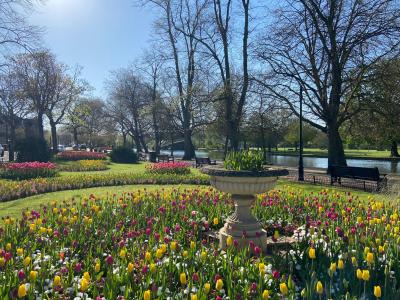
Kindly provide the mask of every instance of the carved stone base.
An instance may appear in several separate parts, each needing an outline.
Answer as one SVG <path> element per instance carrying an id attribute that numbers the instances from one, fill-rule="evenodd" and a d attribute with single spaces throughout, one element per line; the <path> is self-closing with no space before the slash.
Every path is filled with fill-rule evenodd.
<path id="1" fill-rule="evenodd" d="M 226 221 L 225 226 L 219 230 L 219 238 L 220 242 L 219 245 L 222 250 L 227 248 L 226 240 L 230 235 L 233 240 L 237 242 L 239 248 L 244 248 L 248 247 L 251 241 L 263 250 L 265 250 L 267 245 L 267 234 L 265 230 L 263 230 L 261 225 L 251 212 L 251 207 L 256 197 L 252 195 L 231 195 L 235 205 L 235 211 Z"/>

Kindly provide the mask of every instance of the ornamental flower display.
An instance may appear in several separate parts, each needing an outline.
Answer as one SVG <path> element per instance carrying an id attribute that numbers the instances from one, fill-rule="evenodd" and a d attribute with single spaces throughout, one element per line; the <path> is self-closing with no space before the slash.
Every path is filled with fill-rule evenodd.
<path id="1" fill-rule="evenodd" d="M 165 162 L 161 163 L 156 163 L 150 164 L 146 166 L 146 171 L 150 173 L 157 174 L 177 174 L 181 175 L 190 173 L 190 164 L 185 162 Z"/>
<path id="2" fill-rule="evenodd" d="M 104 153 L 97 152 L 77 151 L 64 151 L 58 153 L 57 156 L 58 159 L 67 161 L 88 160 L 106 160 L 108 156 Z"/>
<path id="3" fill-rule="evenodd" d="M 0 166 L 0 177 L 8 179 L 17 180 L 32 179 L 30 178 L 51 177 L 57 175 L 56 164 L 49 162 L 24 162 L 20 163 L 8 163 Z"/>
<path id="4" fill-rule="evenodd" d="M 317 193 L 306 193 L 302 190 L 287 187 L 258 196 L 252 210 L 271 239 L 269 253 L 252 254 L 256 246 L 253 242 L 243 249 L 232 239 L 225 251 L 221 251 L 210 233 L 219 230 L 223 224 L 214 220 L 224 220 L 232 211 L 232 200 L 226 195 L 208 187 L 188 189 L 161 189 L 157 191 L 139 190 L 99 197 L 95 195 L 58 203 L 54 202 L 44 205 L 40 211 L 24 211 L 19 220 L 5 218 L 0 226 L 0 299 L 249 299 L 398 299 L 400 276 L 399 254 L 400 229 L 399 208 L 397 203 L 382 202 L 372 198 L 361 200 L 349 193 L 340 193 L 323 190 Z M 294 234 L 298 236 L 298 242 L 278 249 L 281 240 Z M 277 231 L 279 235 L 276 242 L 272 240 Z"/>

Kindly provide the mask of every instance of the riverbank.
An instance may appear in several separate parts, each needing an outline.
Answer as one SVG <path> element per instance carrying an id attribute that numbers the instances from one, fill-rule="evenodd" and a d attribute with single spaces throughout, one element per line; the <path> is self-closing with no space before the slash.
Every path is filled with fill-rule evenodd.
<path id="1" fill-rule="evenodd" d="M 390 151 L 384 150 L 385 151 L 371 150 L 354 150 L 346 149 L 345 151 L 346 159 L 373 160 L 385 161 L 396 162 L 400 162 L 400 157 L 390 157 Z M 305 157 L 328 158 L 328 151 L 324 149 L 310 148 L 305 148 L 303 153 Z M 271 155 L 292 156 L 299 156 L 299 151 L 290 150 L 282 148 L 278 148 L 278 151 L 271 151 L 270 153 Z"/>

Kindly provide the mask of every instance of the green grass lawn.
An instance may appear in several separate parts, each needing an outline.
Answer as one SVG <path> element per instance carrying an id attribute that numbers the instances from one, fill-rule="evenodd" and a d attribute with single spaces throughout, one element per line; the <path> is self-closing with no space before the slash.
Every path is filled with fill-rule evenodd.
<path id="1" fill-rule="evenodd" d="M 113 174 L 120 173 L 118 174 L 124 173 L 128 173 L 130 174 L 135 173 L 139 173 L 144 172 L 146 167 L 149 163 L 145 162 L 141 162 L 137 164 L 128 164 L 114 163 L 110 163 L 108 166 L 109 169 L 101 171 L 79 172 L 60 172 L 60 176 L 67 176 L 80 175 L 84 173 L 87 174 L 100 174 L 115 173 Z M 192 173 L 197 174 L 200 172 L 198 169 L 192 168 L 191 171 Z"/>
<path id="2" fill-rule="evenodd" d="M 374 158 L 389 158 L 390 156 L 390 151 L 384 150 L 385 151 L 371 150 L 357 150 L 345 149 L 345 154 L 347 158 L 353 157 Z M 305 148 L 304 151 L 304 155 L 308 155 L 311 156 L 315 155 L 322 156 L 327 156 L 328 152 L 327 150 L 323 150 L 316 148 Z M 293 148 L 278 148 L 278 151 L 273 151 L 273 153 L 278 154 L 295 154 L 299 152 L 293 151 L 295 149 Z M 293 150 L 289 151 L 288 149 L 293 149 Z"/>
<path id="3" fill-rule="evenodd" d="M 60 202 L 74 198 L 80 199 L 91 194 L 94 194 L 98 196 L 104 196 L 110 194 L 135 191 L 136 190 L 145 188 L 149 190 L 180 188 L 192 188 L 197 186 L 191 185 L 126 185 L 124 186 L 99 187 L 76 190 L 69 190 L 43 194 L 29 197 L 7 202 L 0 203 L 0 217 L 10 216 L 15 218 L 19 218 L 23 210 L 39 209 L 41 204 L 46 204 L 53 201 Z M 358 196 L 362 199 L 367 199 L 367 197 L 372 195 L 372 194 L 365 192 L 347 189 L 335 188 L 330 188 L 308 184 L 303 184 L 288 182 L 283 180 L 279 180 L 276 188 L 299 188 L 303 189 L 305 193 L 316 192 L 326 189 L 333 190 L 340 192 L 350 192 Z M 387 197 L 379 195 L 378 197 L 384 199 Z"/>

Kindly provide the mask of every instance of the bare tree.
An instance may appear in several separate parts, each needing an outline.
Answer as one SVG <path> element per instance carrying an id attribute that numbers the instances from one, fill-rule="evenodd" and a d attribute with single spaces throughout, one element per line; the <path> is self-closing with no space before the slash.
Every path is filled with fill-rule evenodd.
<path id="1" fill-rule="evenodd" d="M 147 100 L 151 97 L 149 89 L 147 88 L 135 73 L 132 68 L 125 68 L 111 73 L 112 76 L 109 80 L 107 84 L 109 91 L 109 99 L 120 105 L 128 113 L 124 118 L 124 124 L 127 128 L 127 132 L 132 136 L 135 142 L 138 153 L 143 150 L 148 153 L 148 148 L 144 136 L 144 126 L 143 109 L 147 104 Z M 118 114 L 113 119 L 117 119 L 122 116 Z M 117 114 L 121 110 L 116 110 Z"/>
<path id="2" fill-rule="evenodd" d="M 156 23 L 156 30 L 161 41 L 167 42 L 170 48 L 168 57 L 172 59 L 171 68 L 176 81 L 176 88 L 179 99 L 179 114 L 178 118 L 180 121 L 184 139 L 184 154 L 183 159 L 188 160 L 192 159 L 195 155 L 195 151 L 192 139 L 192 135 L 195 127 L 199 125 L 194 123 L 193 112 L 193 104 L 196 99 L 198 90 L 197 81 L 197 77 L 198 59 L 197 55 L 199 42 L 195 38 L 199 30 L 202 23 L 203 11 L 206 8 L 207 0 L 198 0 L 194 1 L 186 0 L 144 0 L 139 2 L 151 3 L 160 9 L 161 13 L 160 17 Z"/>
<path id="3" fill-rule="evenodd" d="M 298 104 L 300 86 L 304 89 L 305 103 L 307 116 L 305 121 L 327 134 L 329 142 L 328 151 L 329 165 L 346 165 L 343 145 L 339 130 L 342 124 L 363 109 L 363 103 L 358 101 L 360 86 L 369 69 L 383 58 L 398 54 L 400 31 L 400 11 L 399 2 L 394 0 L 372 0 L 368 1 L 350 0 L 285 0 L 276 13 L 274 24 L 260 40 L 259 44 L 258 55 L 261 60 L 273 74 L 267 81 L 262 76 L 258 81 L 270 90 L 276 98 L 281 99 L 297 116 L 299 112 Z"/>
<path id="4" fill-rule="evenodd" d="M 21 87 L 27 100 L 30 104 L 31 110 L 35 112 L 35 116 L 37 119 L 37 127 L 39 137 L 44 139 L 44 130 L 43 125 L 44 117 L 48 110 L 49 106 L 55 97 L 57 90 L 58 79 L 60 72 L 60 66 L 57 62 L 53 54 L 47 51 L 28 54 L 21 54 L 12 58 L 14 69 Z"/>
<path id="5" fill-rule="evenodd" d="M 35 2 L 40 2 L 42 1 L 26 0 L 0 0 L 0 53 L 3 55 L 10 54 L 10 51 L 20 48 L 28 50 L 33 50 L 38 43 L 41 31 L 38 27 L 29 25 L 26 21 L 26 14 L 31 11 Z"/>
<path id="6" fill-rule="evenodd" d="M 142 74 L 145 81 L 148 86 L 151 95 L 150 98 L 150 110 L 152 121 L 152 127 L 154 139 L 155 148 L 154 150 L 158 155 L 160 151 L 161 142 L 160 123 L 160 116 L 162 107 L 162 103 L 160 91 L 160 82 L 163 70 L 164 59 L 165 59 L 161 53 L 153 49 L 149 51 L 145 52 L 140 63 L 137 67 L 138 71 Z"/>
<path id="7" fill-rule="evenodd" d="M 225 153 L 228 147 L 233 150 L 239 150 L 239 145 L 240 127 L 242 120 L 249 84 L 249 69 L 248 65 L 249 57 L 248 48 L 249 50 L 250 18 L 250 0 L 242 0 L 237 2 L 230 0 L 210 0 L 206 2 L 207 14 L 202 19 L 201 30 L 192 33 L 181 30 L 184 34 L 189 36 L 199 43 L 203 48 L 202 52 L 208 54 L 214 61 L 222 83 L 223 89 L 222 98 L 224 102 L 226 129 L 226 140 Z M 242 29 L 237 28 L 233 19 L 233 15 L 236 8 L 240 11 L 240 14 L 243 18 L 240 22 Z M 239 36 L 240 43 L 233 42 L 234 36 Z M 235 69 L 232 65 L 234 62 L 238 62 L 239 68 Z M 236 52 L 237 46 L 239 43 L 240 50 Z"/>

